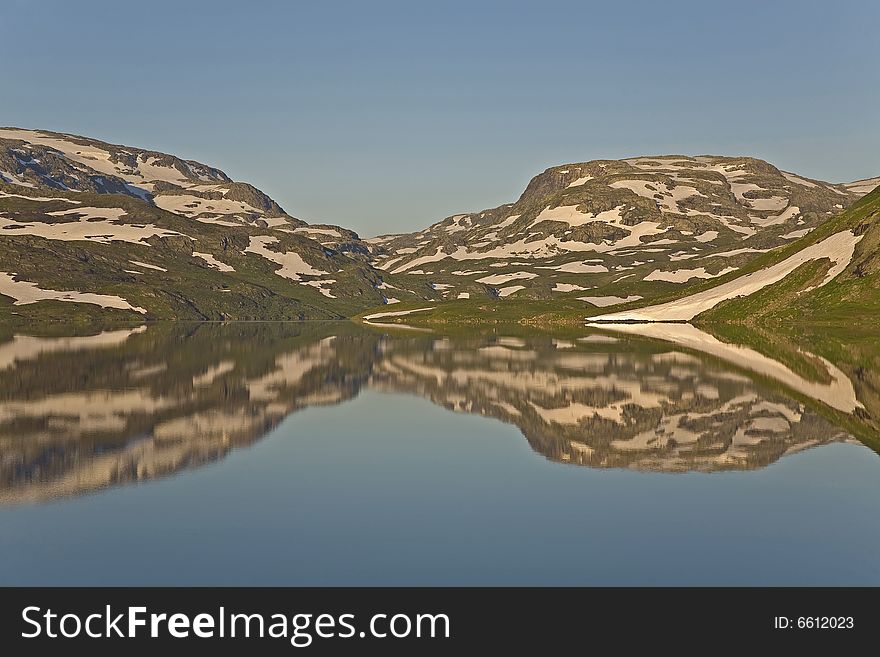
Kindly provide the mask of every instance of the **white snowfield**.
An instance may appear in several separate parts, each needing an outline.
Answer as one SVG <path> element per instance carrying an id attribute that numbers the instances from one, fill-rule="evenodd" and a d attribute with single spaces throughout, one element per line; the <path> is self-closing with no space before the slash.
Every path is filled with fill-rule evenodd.
<path id="1" fill-rule="evenodd" d="M 588 319 L 604 321 L 629 321 L 646 322 L 687 321 L 727 300 L 752 294 L 781 280 L 803 264 L 815 260 L 830 259 L 833 264 L 825 278 L 817 287 L 825 285 L 845 269 L 851 260 L 857 243 L 862 238 L 849 231 L 842 231 L 804 249 L 777 264 L 743 276 L 713 288 L 674 301 L 632 310 L 589 317 Z"/>
<path id="2" fill-rule="evenodd" d="M 242 221 L 238 217 L 233 217 L 234 221 L 228 220 L 228 215 L 210 215 L 208 216 L 199 216 L 194 219 L 198 222 L 218 226 L 238 227 L 238 226 L 242 225 Z"/>
<path id="3" fill-rule="evenodd" d="M 576 284 L 564 283 L 560 283 L 556 282 L 551 290 L 551 291 L 556 292 L 560 292 L 565 293 L 575 291 L 584 291 L 592 288 L 589 287 L 584 287 Z"/>
<path id="4" fill-rule="evenodd" d="M 330 298 L 338 298 L 332 294 L 332 290 L 323 288 L 324 284 L 330 286 L 336 282 L 336 279 L 322 279 L 320 280 L 315 280 L 302 282 L 299 284 L 316 288 L 323 296 Z"/>
<path id="5" fill-rule="evenodd" d="M 364 316 L 363 319 L 368 320 L 377 319 L 387 317 L 393 317 L 409 315 L 409 314 L 431 310 L 435 307 L 432 306 L 430 307 L 425 307 L 400 311 L 392 311 L 375 313 Z"/>
<path id="6" fill-rule="evenodd" d="M 577 205 L 559 206 L 553 208 L 547 207 L 541 211 L 531 225 L 533 226 L 543 221 L 557 221 L 566 223 L 573 227 L 580 226 L 595 221 L 613 221 L 620 218 L 620 213 L 619 209 L 610 210 L 597 214 L 580 212 Z"/>
<path id="7" fill-rule="evenodd" d="M 4 171 L 0 171 L 0 180 L 7 183 L 25 187 L 32 188 L 36 186 L 34 184 L 20 179 L 16 176 L 9 172 Z"/>
<path id="8" fill-rule="evenodd" d="M 609 270 L 607 266 L 603 264 L 596 264 L 598 261 L 575 261 L 552 267 L 538 267 L 544 269 L 554 269 L 557 271 L 565 273 L 607 273 Z"/>
<path id="9" fill-rule="evenodd" d="M 589 175 L 578 178 L 567 185 L 568 188 L 580 186 L 595 178 L 590 175 Z"/>
<path id="10" fill-rule="evenodd" d="M 704 279 L 709 279 L 722 276 L 737 270 L 733 267 L 728 267 L 715 274 L 706 271 L 704 267 L 693 269 L 684 269 L 672 271 L 654 270 L 642 280 L 649 281 L 665 281 L 677 283 L 685 282 L 693 278 Z"/>
<path id="11" fill-rule="evenodd" d="M 0 192 L 0 198 L 17 198 L 37 202 L 44 202 L 55 201 L 64 202 L 72 204 L 81 204 L 81 201 L 69 199 L 61 197 L 49 197 L 31 196 L 19 194 L 13 194 L 2 192 Z"/>
<path id="12" fill-rule="evenodd" d="M 710 230 L 698 235 L 694 238 L 699 242 L 704 243 L 713 242 L 719 235 L 719 231 Z"/>
<path id="13" fill-rule="evenodd" d="M 641 247 L 646 245 L 640 238 L 665 232 L 657 222 L 643 221 L 633 226 L 623 225 L 619 212 L 615 210 L 612 218 L 605 220 L 609 225 L 619 228 L 629 234 L 615 242 L 604 241 L 600 244 L 570 240 L 566 241 L 553 235 L 540 239 L 531 239 L 527 237 L 483 251 L 474 251 L 465 246 L 459 246 L 451 253 L 444 252 L 442 247 L 438 247 L 435 253 L 416 258 L 394 269 L 392 273 L 396 274 L 405 272 L 425 263 L 436 262 L 449 258 L 457 261 L 491 259 L 507 259 L 515 257 L 531 259 L 540 259 L 569 252 L 583 252 L 606 253 L 617 249 Z M 377 265 L 380 269 L 387 270 L 394 264 L 400 261 L 401 256 Z M 668 243 L 663 240 L 657 240 L 652 245 Z"/>
<path id="14" fill-rule="evenodd" d="M 526 271 L 517 271 L 508 273 L 487 276 L 477 279 L 476 282 L 483 283 L 490 285 L 494 285 L 506 283 L 515 280 L 529 279 L 536 278 L 538 274 Z"/>
<path id="15" fill-rule="evenodd" d="M 264 214 L 260 210 L 243 202 L 224 199 L 204 199 L 196 196 L 183 194 L 175 195 L 162 194 L 154 196 L 154 203 L 160 208 L 183 216 L 190 217 L 205 213 L 211 213 L 224 215 L 240 213 L 249 214 Z"/>
<path id="16" fill-rule="evenodd" d="M 338 230 L 326 228 L 317 228 L 309 226 L 301 227 L 294 229 L 294 233 L 314 234 L 327 236 L 341 239 L 342 235 Z"/>
<path id="17" fill-rule="evenodd" d="M 513 214 L 494 226 L 495 229 L 498 230 L 505 228 L 513 224 L 521 215 L 519 214 Z"/>
<path id="18" fill-rule="evenodd" d="M 751 223 L 764 227 L 768 227 L 785 223 L 798 216 L 800 212 L 800 208 L 796 206 L 789 206 L 778 215 L 774 215 L 764 218 L 753 216 L 750 217 Z"/>
<path id="19" fill-rule="evenodd" d="M 585 301 L 599 307 L 603 307 L 622 304 L 639 300 L 643 297 L 636 295 L 631 295 L 626 297 L 612 296 L 590 296 L 578 297 L 578 300 Z"/>
<path id="20" fill-rule="evenodd" d="M 77 220 L 57 223 L 48 223 L 40 221 L 28 222 L 18 222 L 0 215 L 0 234 L 11 236 L 27 235 L 40 237 L 51 240 L 68 241 L 76 241 L 85 240 L 93 242 L 108 243 L 115 241 L 122 241 L 149 246 L 145 241 L 154 236 L 169 236 L 182 234 L 149 224 L 127 224 L 119 222 L 125 211 L 120 208 L 108 208 L 76 207 L 69 210 L 50 212 L 51 216 L 81 215 Z"/>
<path id="21" fill-rule="evenodd" d="M 783 197 L 772 196 L 768 198 L 750 199 L 746 199 L 753 209 L 761 211 L 783 211 L 788 204 L 787 199 Z M 794 214 L 797 214 L 798 208 L 793 206 Z"/>
<path id="22" fill-rule="evenodd" d="M 296 281 L 300 280 L 302 275 L 324 275 L 328 273 L 314 268 L 308 263 L 296 252 L 278 252 L 268 249 L 266 245 L 277 243 L 278 239 L 271 236 L 250 236 L 248 247 L 243 251 L 247 253 L 253 253 L 275 263 L 282 265 L 281 269 L 275 271 L 276 275 Z"/>
<path id="23" fill-rule="evenodd" d="M 783 239 L 798 239 L 802 237 L 811 232 L 812 228 L 808 228 L 804 229 L 796 230 L 780 236 Z"/>
<path id="24" fill-rule="evenodd" d="M 814 188 L 818 186 L 817 183 L 807 180 L 801 177 L 791 173 L 782 171 L 782 175 L 791 182 L 810 188 Z"/>
<path id="25" fill-rule="evenodd" d="M 96 145 L 84 145 L 63 137 L 50 135 L 34 130 L 0 129 L 0 138 L 21 140 L 54 149 L 70 160 L 84 165 L 101 173 L 118 177 L 130 183 L 140 191 L 152 191 L 154 181 L 163 181 L 185 186 L 191 185 L 192 181 L 174 167 L 155 165 L 156 158 L 145 154 L 139 154 L 134 169 L 124 164 L 111 161 L 111 153 Z M 194 168 L 190 168 L 190 173 L 206 182 L 210 181 L 209 177 L 202 175 Z"/>
<path id="26" fill-rule="evenodd" d="M 721 358 L 738 366 L 761 375 L 770 377 L 797 391 L 838 410 L 850 413 L 863 406 L 857 399 L 852 382 L 842 371 L 823 358 L 808 354 L 823 363 L 831 380 L 828 384 L 807 380 L 783 364 L 747 347 L 722 342 L 713 336 L 689 324 L 659 323 L 648 324 L 618 324 L 590 323 L 588 327 L 612 330 L 616 332 L 663 340 Z"/>
<path id="27" fill-rule="evenodd" d="M 498 291 L 498 296 L 502 298 L 509 296 L 520 290 L 525 289 L 525 286 L 519 285 L 514 285 L 501 288 Z"/>
<path id="28" fill-rule="evenodd" d="M 130 260 L 129 262 L 134 265 L 137 266 L 162 272 L 167 272 L 168 270 L 160 266 L 155 265 L 143 262 L 142 261 Z"/>
<path id="29" fill-rule="evenodd" d="M 693 187 L 682 185 L 677 185 L 670 190 L 664 184 L 649 180 L 621 180 L 609 183 L 609 187 L 629 190 L 640 196 L 653 200 L 664 210 L 677 213 L 684 213 L 683 209 L 678 205 L 679 201 L 695 196 L 706 196 Z"/>
<path id="30" fill-rule="evenodd" d="M 768 252 L 773 249 L 757 249 L 748 247 L 746 248 L 741 248 L 723 252 L 717 253 L 713 253 L 711 257 L 731 257 L 742 254 L 747 253 L 763 253 Z"/>
<path id="31" fill-rule="evenodd" d="M 843 186 L 853 192 L 860 194 L 866 194 L 872 191 L 877 187 L 880 186 L 880 177 L 875 177 L 873 178 L 865 179 L 844 184 Z"/>
<path id="32" fill-rule="evenodd" d="M 16 299 L 12 305 L 25 305 L 45 300 L 56 300 L 60 301 L 93 304 L 108 308 L 129 309 L 141 313 L 147 313 L 146 309 L 132 306 L 129 302 L 118 296 L 89 293 L 74 291 L 64 291 L 41 289 L 36 283 L 25 281 L 14 281 L 15 273 L 0 272 L 0 294 Z"/>
<path id="33" fill-rule="evenodd" d="M 193 252 L 193 256 L 203 260 L 210 266 L 224 272 L 236 271 L 233 267 L 216 259 L 213 255 L 209 253 Z"/>

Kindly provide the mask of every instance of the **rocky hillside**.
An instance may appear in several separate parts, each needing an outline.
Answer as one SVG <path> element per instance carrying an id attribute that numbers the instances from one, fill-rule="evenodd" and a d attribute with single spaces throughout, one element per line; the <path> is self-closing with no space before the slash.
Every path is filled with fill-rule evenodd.
<path id="1" fill-rule="evenodd" d="M 53 132 L 0 128 L 0 312 L 33 318 L 114 316 L 121 317 L 196 319 L 290 319 L 342 317 L 382 303 L 419 298 L 406 287 L 419 287 L 393 284 L 396 277 L 370 267 L 363 254 L 367 250 L 354 232 L 334 226 L 312 226 L 287 214 L 277 203 L 249 183 L 235 182 L 217 168 L 162 153 Z M 430 287 L 421 284 L 428 296 L 434 294 Z"/>
<path id="2" fill-rule="evenodd" d="M 661 296 L 690 283 L 717 278 L 739 270 L 760 255 L 785 246 L 810 233 L 872 188 L 878 179 L 839 185 L 809 179 L 780 170 L 766 162 L 750 158 L 665 156 L 598 161 L 554 167 L 535 177 L 517 202 L 478 213 L 452 216 L 417 233 L 369 239 L 375 267 L 389 273 L 427 282 L 444 298 L 578 299 L 598 308 Z"/>
<path id="3" fill-rule="evenodd" d="M 872 178 L 838 186 L 784 172 L 761 160 L 743 158 L 667 156 L 598 161 L 554 167 L 535 177 L 517 202 L 478 213 L 452 216 L 417 233 L 361 240 L 353 231 L 333 225 L 310 225 L 286 213 L 275 201 L 249 183 L 233 181 L 219 169 L 167 154 L 54 132 L 0 128 L 0 313 L 13 318 L 294 319 L 347 317 L 384 304 L 465 299 L 538 300 L 582 304 L 585 311 L 668 298 L 687 286 L 727 280 L 764 256 L 772 257 L 824 225 L 880 182 Z"/>
<path id="4" fill-rule="evenodd" d="M 790 245 L 758 257 L 740 271 L 695 287 L 687 288 L 651 304 L 634 304 L 611 313 L 595 314 L 593 318 L 600 321 L 630 321 L 657 322 L 703 320 L 756 323 L 763 320 L 788 322 L 793 320 L 863 322 L 874 322 L 880 315 L 880 189 L 876 189 L 847 209 Z"/>

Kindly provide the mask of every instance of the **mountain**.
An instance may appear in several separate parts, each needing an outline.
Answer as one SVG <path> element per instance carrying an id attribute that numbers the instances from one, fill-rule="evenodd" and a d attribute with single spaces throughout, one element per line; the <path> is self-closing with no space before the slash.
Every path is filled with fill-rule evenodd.
<path id="1" fill-rule="evenodd" d="M 498 298 L 552 300 L 578 300 L 599 307 L 662 296 L 689 283 L 721 277 L 743 268 L 758 256 L 782 248 L 816 229 L 872 188 L 880 179 L 834 184 L 801 177 L 754 158 L 677 155 L 594 161 L 553 167 L 533 178 L 517 202 L 481 212 L 451 216 L 417 233 L 387 236 L 366 240 L 373 253 L 372 265 L 386 272 L 428 282 L 445 299 Z"/>
<path id="2" fill-rule="evenodd" d="M 576 311 L 671 298 L 688 285 L 727 281 L 763 258 L 773 258 L 820 231 L 841 212 L 877 184 L 880 178 L 835 185 L 798 176 L 753 158 L 660 156 L 594 161 L 553 167 L 533 178 L 517 202 L 477 213 L 455 215 L 415 233 L 365 239 L 345 227 L 305 223 L 251 184 L 233 181 L 220 169 L 164 153 L 48 131 L 0 128 L 0 313 L 21 321 L 52 319 L 330 319 L 354 316 L 381 305 L 452 301 L 534 301 Z"/>
<path id="3" fill-rule="evenodd" d="M 762 255 L 739 271 L 693 288 L 687 288 L 651 304 L 635 304 L 616 312 L 592 315 L 596 321 L 711 321 L 753 323 L 764 321 L 790 322 L 794 320 L 859 322 L 871 321 L 880 316 L 880 187 L 868 194 L 847 210 L 827 221 L 807 235 L 784 248 Z"/>
<path id="4" fill-rule="evenodd" d="M 235 182 L 219 169 L 162 153 L 53 132 L 4 128 L 0 130 L 0 307 L 13 316 L 32 318 L 83 317 L 206 319 L 279 319 L 338 318 L 397 299 L 403 301 L 419 297 L 402 285 L 393 285 L 396 277 L 376 269 L 366 262 L 367 249 L 353 231 L 334 226 L 310 225 L 286 213 L 275 201 L 249 183 Z"/>

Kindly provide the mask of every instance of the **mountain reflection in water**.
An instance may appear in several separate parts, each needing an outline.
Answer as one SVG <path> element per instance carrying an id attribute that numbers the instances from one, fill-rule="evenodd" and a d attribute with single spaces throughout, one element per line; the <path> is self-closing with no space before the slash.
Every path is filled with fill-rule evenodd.
<path id="1" fill-rule="evenodd" d="M 31 502 L 75 495 L 123 483 L 159 477 L 220 458 L 263 437 L 291 413 L 310 406 L 340 404 L 366 388 L 396 394 L 416 394 L 453 411 L 485 415 L 517 426 L 534 450 L 549 459 L 584 466 L 678 472 L 760 468 L 794 452 L 826 443 L 855 440 L 852 425 L 841 429 L 843 412 L 870 436 L 874 430 L 870 412 L 858 397 L 864 387 L 827 360 L 802 353 L 809 367 L 784 364 L 750 349 L 733 347 L 694 329 L 677 338 L 657 327 L 646 340 L 644 330 L 620 327 L 617 332 L 591 327 L 565 337 L 485 335 L 460 338 L 428 333 L 386 334 L 343 323 L 305 323 L 162 324 L 109 330 L 85 337 L 34 337 L 14 334 L 0 341 L 0 504 Z"/>

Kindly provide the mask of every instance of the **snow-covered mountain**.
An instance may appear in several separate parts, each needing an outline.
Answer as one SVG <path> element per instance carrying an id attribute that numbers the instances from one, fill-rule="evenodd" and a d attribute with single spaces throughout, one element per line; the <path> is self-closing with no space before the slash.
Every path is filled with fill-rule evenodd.
<path id="1" fill-rule="evenodd" d="M 218 319 L 340 317 L 388 301 L 389 276 L 365 263 L 365 248 L 354 232 L 335 226 L 312 226 L 286 213 L 276 202 L 251 184 L 233 181 L 219 169 L 162 153 L 53 132 L 0 128 L 0 307 L 11 314 L 60 317 L 113 313 L 156 318 Z M 396 299 L 416 298 L 402 286 L 394 286 Z"/>
<path id="2" fill-rule="evenodd" d="M 533 179 L 517 202 L 477 213 L 455 215 L 418 232 L 362 240 L 351 230 L 333 225 L 311 225 L 292 216 L 254 185 L 233 181 L 219 169 L 164 153 L 53 132 L 0 127 L 0 313 L 35 319 L 108 316 L 135 318 L 219 319 L 283 319 L 344 317 L 386 304 L 464 299 L 563 299 L 589 310 L 668 297 L 684 287 L 745 272 L 753 261 L 777 252 L 813 233 L 875 186 L 880 178 L 835 184 L 805 178 L 752 158 L 665 156 L 596 161 L 552 167 Z M 838 236 L 832 246 L 841 259 L 853 244 Z"/>
<path id="3" fill-rule="evenodd" d="M 517 202 L 481 212 L 451 216 L 417 233 L 379 237 L 369 240 L 375 266 L 383 271 L 427 282 L 445 299 L 488 297 L 553 299 L 572 297 L 600 307 L 662 295 L 685 284 L 718 277 L 738 270 L 758 256 L 784 246 L 811 232 L 871 189 L 880 179 L 835 185 L 780 170 L 765 161 L 744 157 L 688 156 L 659 156 L 597 161 L 552 167 L 533 179 Z"/>

